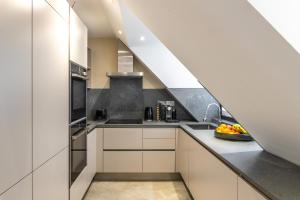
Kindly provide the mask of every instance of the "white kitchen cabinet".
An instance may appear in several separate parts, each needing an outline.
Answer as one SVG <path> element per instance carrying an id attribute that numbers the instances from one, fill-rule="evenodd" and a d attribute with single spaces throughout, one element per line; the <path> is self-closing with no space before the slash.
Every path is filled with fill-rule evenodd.
<path id="1" fill-rule="evenodd" d="M 19 181 L 31 172 L 32 168 L 32 124 L 32 90 L 31 47 L 31 0 L 24 0 L 20 2 L 19 0 L 1 0 L 0 25 L 1 23 L 0 33 L 1 37 L 0 42 L 0 71 L 1 75 L 0 82 L 0 90 L 1 94 L 0 103 L 0 125 L 1 129 L 0 134 L 0 161 L 1 165 L 0 176 L 0 194 Z"/>
<path id="2" fill-rule="evenodd" d="M 237 200 L 237 175 L 220 161 L 212 154 L 197 142 L 193 141 L 191 144 L 191 149 L 189 157 L 189 188 L 195 200 L 221 200 Z"/>
<path id="3" fill-rule="evenodd" d="M 87 135 L 87 164 L 88 178 L 90 181 L 90 183 L 93 179 L 96 173 L 97 164 L 96 160 L 97 154 L 97 145 L 96 147 L 97 139 L 97 130 L 95 129 Z"/>
<path id="4" fill-rule="evenodd" d="M 143 172 L 162 173 L 170 173 L 175 172 L 175 151 L 144 151 L 143 154 Z"/>
<path id="5" fill-rule="evenodd" d="M 68 21 L 69 19 L 69 5 L 67 1 L 68 0 L 45 0 L 63 17 L 63 18 Z"/>
<path id="6" fill-rule="evenodd" d="M 175 128 L 143 128 L 143 138 L 149 139 L 159 138 L 163 139 L 164 138 L 174 138 L 175 140 L 175 132 L 176 134 Z"/>
<path id="7" fill-rule="evenodd" d="M 68 124 L 69 104 L 68 100 L 69 90 L 69 84 L 68 34 L 68 22 L 51 7 L 48 3 L 43 0 L 33 0 L 33 166 L 35 170 L 38 167 L 67 146 L 68 146 Z"/>
<path id="8" fill-rule="evenodd" d="M 32 175 L 29 175 L 26 177 L 3 194 L 1 195 L 0 196 L 0 200 L 32 200 Z"/>
<path id="9" fill-rule="evenodd" d="M 67 147 L 64 150 L 52 158 L 39 168 L 33 172 L 33 200 L 68 200 L 69 198 L 69 151 Z"/>
<path id="10" fill-rule="evenodd" d="M 74 11 L 73 9 L 70 9 L 70 60 L 86 68 L 87 68 L 87 42 L 88 36 L 87 32 L 88 32 L 87 28 L 81 20 Z"/>
<path id="11" fill-rule="evenodd" d="M 131 173 L 138 172 L 142 172 L 142 152 L 140 151 L 104 151 L 104 172 L 133 172 Z"/>
<path id="12" fill-rule="evenodd" d="M 189 158 L 190 146 L 192 142 L 193 139 L 189 136 L 181 129 L 180 128 L 177 137 L 176 156 L 176 171 L 180 173 L 186 185 L 189 186 Z"/>
<path id="13" fill-rule="evenodd" d="M 98 128 L 96 129 L 97 137 L 96 135 L 97 140 L 96 145 L 96 159 L 97 165 L 96 163 L 97 168 L 97 172 L 99 173 L 103 172 L 103 130 L 104 132 L 103 128 Z"/>
<path id="14" fill-rule="evenodd" d="M 266 200 L 268 199 L 264 197 L 252 187 L 242 179 L 239 176 L 238 181 L 238 200 Z"/>
<path id="15" fill-rule="evenodd" d="M 121 149 L 125 150 L 132 149 L 142 149 L 142 129 L 140 128 L 104 128 L 104 149 Z"/>
<path id="16" fill-rule="evenodd" d="M 164 139 L 143 139 L 143 149 L 156 150 L 154 149 L 164 150 L 162 149 L 170 150 L 174 150 L 175 148 L 175 138 L 173 139 L 166 139 L 162 138 Z"/>
<path id="17" fill-rule="evenodd" d="M 81 172 L 77 178 L 76 179 L 71 186 L 70 191 L 70 200 L 82 200 L 82 199 L 88 188 L 90 184 L 90 180 L 88 170 L 86 166 Z"/>

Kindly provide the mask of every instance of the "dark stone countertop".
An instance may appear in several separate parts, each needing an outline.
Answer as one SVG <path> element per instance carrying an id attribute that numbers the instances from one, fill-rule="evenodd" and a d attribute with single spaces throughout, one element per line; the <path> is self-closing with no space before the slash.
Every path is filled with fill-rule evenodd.
<path id="1" fill-rule="evenodd" d="M 155 122 L 145 122 L 142 124 L 105 124 L 105 120 L 101 122 L 89 122 L 88 130 L 91 131 L 95 128 L 125 128 L 146 127 L 150 128 L 155 127 L 163 127 L 182 128 L 188 134 L 230 168 L 238 175 L 247 181 L 251 185 L 268 198 L 274 200 L 300 200 L 300 167 L 273 155 L 265 151 L 255 142 L 236 142 L 221 140 L 214 137 L 214 130 L 194 130 L 186 124 L 197 124 L 200 122 L 181 122 L 177 123 Z"/>

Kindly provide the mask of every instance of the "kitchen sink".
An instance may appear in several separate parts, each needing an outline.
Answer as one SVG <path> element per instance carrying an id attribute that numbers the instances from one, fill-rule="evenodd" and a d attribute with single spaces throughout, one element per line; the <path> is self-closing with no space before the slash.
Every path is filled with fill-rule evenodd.
<path id="1" fill-rule="evenodd" d="M 217 127 L 216 126 L 209 124 L 188 124 L 186 125 L 195 130 L 213 130 Z"/>

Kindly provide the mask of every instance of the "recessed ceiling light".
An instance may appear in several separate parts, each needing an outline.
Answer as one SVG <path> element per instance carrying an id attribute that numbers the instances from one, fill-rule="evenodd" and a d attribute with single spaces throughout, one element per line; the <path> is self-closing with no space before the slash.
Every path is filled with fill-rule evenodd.
<path id="1" fill-rule="evenodd" d="M 119 35 L 122 35 L 122 30 L 118 30 Z"/>
<path id="2" fill-rule="evenodd" d="M 142 35 L 140 38 L 141 41 L 144 41 L 145 39 L 144 35 L 143 37 Z"/>

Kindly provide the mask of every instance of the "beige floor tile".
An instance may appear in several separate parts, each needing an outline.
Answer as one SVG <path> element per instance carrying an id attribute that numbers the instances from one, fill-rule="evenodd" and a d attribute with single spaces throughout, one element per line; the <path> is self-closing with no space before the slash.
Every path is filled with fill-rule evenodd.
<path id="1" fill-rule="evenodd" d="M 179 181 L 159 181 L 155 182 L 93 182 L 84 200 L 191 200 L 188 193 L 185 188 L 183 183 Z"/>

